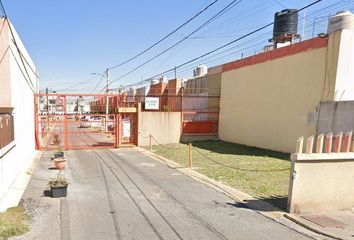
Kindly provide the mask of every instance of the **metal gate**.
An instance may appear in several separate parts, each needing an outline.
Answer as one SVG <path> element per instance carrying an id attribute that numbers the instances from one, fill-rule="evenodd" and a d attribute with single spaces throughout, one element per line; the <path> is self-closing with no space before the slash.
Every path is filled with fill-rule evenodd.
<path id="1" fill-rule="evenodd" d="M 122 104 L 119 95 L 105 94 L 35 94 L 34 98 L 35 110 L 34 116 L 35 120 L 35 127 L 36 149 L 41 150 L 58 150 L 104 148 L 113 148 L 126 143 L 135 143 L 134 134 L 131 134 L 132 138 L 128 141 L 124 141 L 122 131 L 125 126 L 122 124 L 124 115 L 119 113 L 119 109 Z M 135 133 L 135 125 L 131 124 L 130 132 Z"/>

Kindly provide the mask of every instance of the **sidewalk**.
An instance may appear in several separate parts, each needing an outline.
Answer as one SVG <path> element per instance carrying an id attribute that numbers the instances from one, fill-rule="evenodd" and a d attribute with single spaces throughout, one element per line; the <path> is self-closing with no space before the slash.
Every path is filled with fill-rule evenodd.
<path id="1" fill-rule="evenodd" d="M 353 210 L 339 211 L 325 212 L 314 214 L 286 214 L 285 217 L 311 230 L 336 239 L 341 239 L 350 240 L 354 239 L 354 208 Z"/>

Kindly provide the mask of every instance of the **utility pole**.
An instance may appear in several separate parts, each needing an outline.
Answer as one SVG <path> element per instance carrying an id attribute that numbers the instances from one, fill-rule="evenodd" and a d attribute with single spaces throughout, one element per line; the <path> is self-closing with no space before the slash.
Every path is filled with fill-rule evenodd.
<path id="1" fill-rule="evenodd" d="M 106 75 L 106 118 L 105 127 L 105 131 L 108 131 L 108 124 L 109 116 L 108 118 L 109 110 L 109 100 L 108 93 L 109 89 L 108 91 L 109 83 L 109 68 L 107 68 L 105 73 Z"/>
<path id="2" fill-rule="evenodd" d="M 47 101 L 46 105 L 47 117 L 47 130 L 49 133 L 49 106 L 48 91 L 48 87 L 46 87 L 46 103 Z"/>
<path id="3" fill-rule="evenodd" d="M 49 105 L 48 92 L 48 87 L 46 87 L 46 98 L 47 102 L 46 104 L 47 116 L 49 113 Z"/>

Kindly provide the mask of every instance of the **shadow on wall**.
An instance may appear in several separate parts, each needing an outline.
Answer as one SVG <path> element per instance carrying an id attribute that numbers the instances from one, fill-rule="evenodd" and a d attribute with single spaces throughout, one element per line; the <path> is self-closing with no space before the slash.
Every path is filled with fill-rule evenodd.
<path id="1" fill-rule="evenodd" d="M 243 203 L 239 202 L 232 203 L 228 203 L 226 204 L 231 205 L 238 208 L 251 208 L 246 205 L 252 206 L 253 211 L 254 210 L 261 211 L 276 211 L 280 209 L 281 210 L 286 212 L 287 210 L 287 199 L 289 199 L 285 196 L 272 196 L 270 197 L 260 198 L 253 200 L 247 200 L 245 201 L 247 205 Z"/>
<path id="2" fill-rule="evenodd" d="M 203 141 L 193 142 L 193 146 L 206 150 L 222 154 L 242 155 L 255 156 L 266 157 L 270 157 L 277 158 L 283 160 L 290 161 L 290 154 L 254 147 L 248 146 L 232 143 L 221 141 L 217 140 L 219 141 Z"/>

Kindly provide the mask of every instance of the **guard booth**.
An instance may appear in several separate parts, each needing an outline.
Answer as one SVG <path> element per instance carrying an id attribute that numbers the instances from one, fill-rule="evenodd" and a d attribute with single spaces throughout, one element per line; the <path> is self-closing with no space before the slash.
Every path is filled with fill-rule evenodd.
<path id="1" fill-rule="evenodd" d="M 36 150 L 63 150 L 86 149 L 109 148 L 115 148 L 126 144 L 133 145 L 137 145 L 137 110 L 133 103 L 127 106 L 119 95 L 111 94 L 34 94 L 34 100 L 35 110 L 34 114 Z"/>

